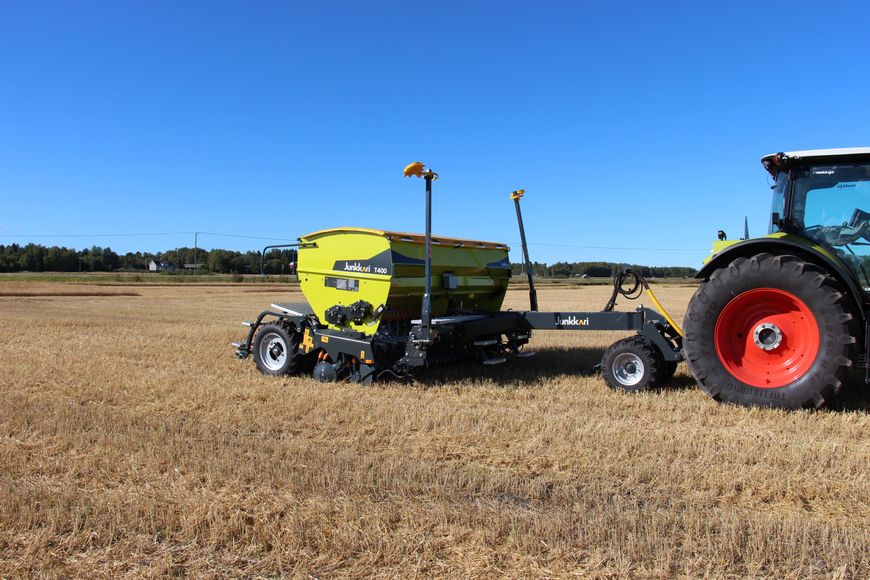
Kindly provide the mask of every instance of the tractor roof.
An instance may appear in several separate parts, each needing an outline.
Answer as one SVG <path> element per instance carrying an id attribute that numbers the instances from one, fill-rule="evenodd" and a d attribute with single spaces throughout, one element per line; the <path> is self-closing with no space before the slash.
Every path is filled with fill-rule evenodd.
<path id="1" fill-rule="evenodd" d="M 808 150 L 774 153 L 764 156 L 761 161 L 764 166 L 772 175 L 776 175 L 780 170 L 801 160 L 814 159 L 820 160 L 825 159 L 833 161 L 838 158 L 849 157 L 870 157 L 870 147 L 855 147 L 853 148 L 840 148 Z"/>

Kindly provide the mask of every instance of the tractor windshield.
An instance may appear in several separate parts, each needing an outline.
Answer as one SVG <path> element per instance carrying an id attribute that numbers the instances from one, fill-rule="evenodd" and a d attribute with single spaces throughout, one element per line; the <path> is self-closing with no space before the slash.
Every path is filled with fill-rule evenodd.
<path id="1" fill-rule="evenodd" d="M 792 201 L 790 211 L 791 223 L 797 232 L 835 252 L 854 273 L 866 292 L 870 293 L 870 210 L 870 162 L 835 165 L 811 166 L 792 170 Z"/>

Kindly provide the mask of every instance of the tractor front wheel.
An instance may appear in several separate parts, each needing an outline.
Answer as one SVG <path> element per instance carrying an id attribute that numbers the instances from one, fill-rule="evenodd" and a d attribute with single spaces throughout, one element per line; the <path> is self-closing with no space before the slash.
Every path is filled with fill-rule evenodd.
<path id="1" fill-rule="evenodd" d="M 847 380 L 854 354 L 856 340 L 853 319 L 847 297 L 838 283 L 820 268 L 795 256 L 763 253 L 749 258 L 737 258 L 726 267 L 717 270 L 699 288 L 690 302 L 685 319 L 684 350 L 689 367 L 702 389 L 716 400 L 744 405 L 794 409 L 822 406 L 838 394 Z"/>

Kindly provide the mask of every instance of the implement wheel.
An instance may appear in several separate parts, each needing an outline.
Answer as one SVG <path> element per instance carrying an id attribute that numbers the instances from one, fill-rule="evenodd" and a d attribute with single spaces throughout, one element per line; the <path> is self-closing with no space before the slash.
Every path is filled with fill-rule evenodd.
<path id="1" fill-rule="evenodd" d="M 252 349 L 257 368 L 264 374 L 275 376 L 297 374 L 312 369 L 311 357 L 302 353 L 299 349 L 300 335 L 279 323 L 270 323 L 262 326 L 258 332 L 253 342 Z"/>
<path id="2" fill-rule="evenodd" d="M 744 405 L 794 409 L 822 406 L 839 393 L 847 379 L 855 353 L 856 332 L 846 295 L 838 283 L 817 266 L 794 256 L 764 253 L 748 258 L 738 258 L 726 267 L 717 270 L 699 288 L 690 302 L 685 321 L 684 349 L 689 367 L 702 389 L 716 400 Z"/>
<path id="3" fill-rule="evenodd" d="M 607 348 L 602 358 L 601 367 L 601 374 L 606 384 L 612 389 L 617 389 L 632 392 L 637 392 L 657 387 L 659 381 L 663 362 L 658 351 L 646 343 L 642 337 L 637 336 L 617 341 Z"/>
<path id="4" fill-rule="evenodd" d="M 678 367 L 678 361 L 663 361 L 661 368 L 661 375 L 659 381 L 661 383 L 668 381 L 674 376 Z"/>

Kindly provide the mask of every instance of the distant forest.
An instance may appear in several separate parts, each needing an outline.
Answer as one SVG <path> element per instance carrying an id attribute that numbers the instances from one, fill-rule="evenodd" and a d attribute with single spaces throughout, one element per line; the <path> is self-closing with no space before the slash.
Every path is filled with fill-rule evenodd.
<path id="1" fill-rule="evenodd" d="M 689 278 L 694 277 L 698 270 L 690 267 L 676 266 L 653 266 L 607 262 L 557 262 L 551 265 L 535 262 L 532 265 L 535 277 L 565 278 L 572 277 L 609 278 L 628 267 L 640 272 L 645 278 Z M 524 269 L 522 264 L 512 264 L 512 271 L 514 276 L 524 275 Z"/>
<path id="2" fill-rule="evenodd" d="M 219 249 L 207 250 L 184 247 L 159 253 L 135 252 L 119 254 L 108 248 L 94 247 L 80 251 L 58 246 L 47 247 L 37 244 L 0 246 L 0 272 L 79 272 L 147 271 L 151 261 L 167 263 L 181 274 L 185 269 L 185 265 L 194 264 L 196 255 L 197 272 L 202 273 L 260 273 L 261 253 L 256 251 L 243 252 Z M 275 274 L 289 273 L 289 263 L 296 260 L 296 250 L 274 250 L 267 255 L 266 272 Z"/>
<path id="3" fill-rule="evenodd" d="M 168 263 L 182 273 L 187 265 L 194 264 L 194 248 L 184 247 L 160 253 L 134 252 L 119 254 L 110 249 L 96 246 L 89 249 L 79 250 L 55 246 L 48 247 L 36 244 L 18 245 L 0 245 L 0 272 L 79 272 L 147 271 L 151 261 Z M 196 249 L 197 272 L 202 273 L 260 273 L 261 252 L 253 251 L 244 252 L 220 249 L 207 250 Z M 535 262 L 533 266 L 536 277 L 564 278 L 579 277 L 608 278 L 629 265 L 607 262 L 558 262 L 551 265 Z M 647 277 L 693 277 L 698 270 L 690 267 L 630 265 Z M 270 252 L 265 263 L 267 273 L 274 274 L 289 273 L 289 264 L 296 261 L 296 251 L 284 249 Z M 523 274 L 522 264 L 512 264 L 512 270 L 515 277 Z"/>

